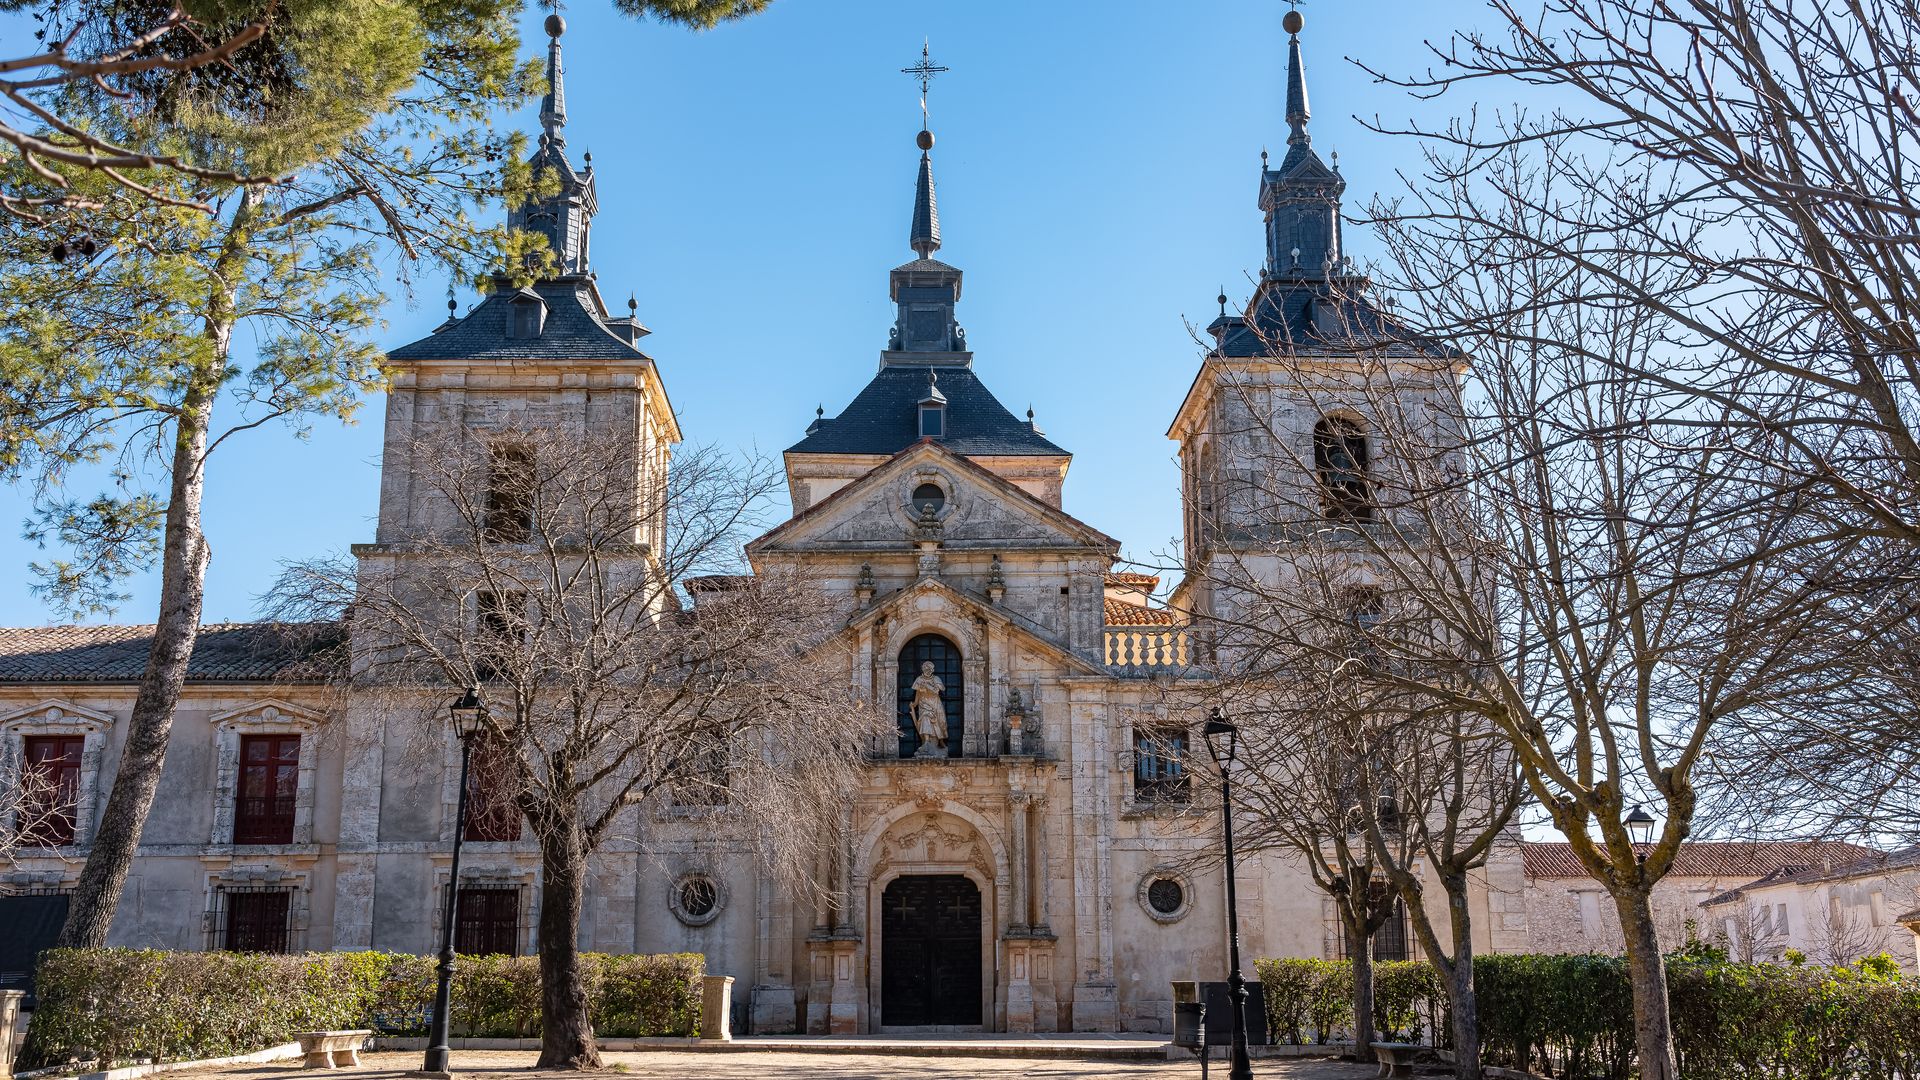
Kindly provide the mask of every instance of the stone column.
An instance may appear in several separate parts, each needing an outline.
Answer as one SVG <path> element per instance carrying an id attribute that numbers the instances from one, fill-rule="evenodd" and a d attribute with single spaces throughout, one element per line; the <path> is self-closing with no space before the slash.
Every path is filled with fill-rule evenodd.
<path id="1" fill-rule="evenodd" d="M 350 700 L 339 721 L 345 728 L 345 746 L 332 930 L 332 948 L 343 950 L 361 950 L 374 948 L 374 901 L 377 884 L 376 868 L 383 783 L 386 718 L 378 701 L 363 703 Z"/>
<path id="2" fill-rule="evenodd" d="M 1011 827 L 1010 878 L 1011 902 L 1008 933 L 1023 932 L 1029 928 L 1031 920 L 1029 897 L 1030 893 L 1029 824 L 1029 812 L 1032 801 L 1031 793 L 1016 791 L 1009 795 L 1009 815 Z"/>
<path id="3" fill-rule="evenodd" d="M 1106 794 L 1111 767 L 1105 702 L 1080 698 L 1099 689 L 1070 683 L 1068 711 L 1071 744 L 1072 828 L 1072 912 L 1076 965 L 1072 1024 L 1075 1031 L 1114 1031 L 1118 1022 L 1111 928 L 1113 896 L 1110 862 L 1111 833 Z"/>

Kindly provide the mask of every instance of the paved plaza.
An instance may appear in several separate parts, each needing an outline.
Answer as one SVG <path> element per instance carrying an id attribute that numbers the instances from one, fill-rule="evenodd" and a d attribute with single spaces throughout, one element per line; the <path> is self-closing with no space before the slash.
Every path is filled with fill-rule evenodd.
<path id="1" fill-rule="evenodd" d="M 651 1051 L 605 1053 L 609 1073 L 677 1080 L 772 1080 L 777 1077 L 805 1080 L 898 1080 L 905 1077 L 944 1080 L 1026 1077 L 1053 1080 L 1095 1080 L 1100 1077 L 1127 1080 L 1192 1080 L 1201 1076 L 1198 1062 L 1179 1063 L 1057 1058 L 926 1056 L 778 1051 Z M 455 1051 L 453 1062 L 457 1074 L 471 1080 L 523 1080 L 536 1076 L 565 1076 L 561 1073 L 537 1073 L 532 1067 L 537 1055 L 526 1051 Z M 1358 1080 L 1375 1075 L 1376 1068 L 1316 1059 L 1256 1061 L 1257 1076 L 1277 1080 Z M 365 1053 L 361 1069 L 340 1071 L 341 1080 L 398 1080 L 421 1063 L 419 1052 Z M 222 1080 L 299 1080 L 316 1074 L 302 1072 L 298 1060 L 178 1073 L 174 1077 L 218 1077 Z M 1225 1062 L 1213 1062 L 1212 1075 L 1225 1080 Z"/>

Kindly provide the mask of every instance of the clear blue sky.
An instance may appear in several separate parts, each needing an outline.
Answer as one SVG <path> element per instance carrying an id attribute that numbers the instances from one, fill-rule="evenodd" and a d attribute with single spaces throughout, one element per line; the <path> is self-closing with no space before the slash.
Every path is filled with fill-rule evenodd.
<path id="1" fill-rule="evenodd" d="M 1190 4 L 1112 0 L 777 0 L 764 15 L 702 34 L 619 18 L 603 0 L 569 3 L 565 46 L 571 152 L 592 151 L 601 201 L 591 256 L 609 304 L 620 314 L 632 289 L 688 440 L 777 453 L 800 437 L 817 403 L 835 414 L 871 376 L 892 318 L 885 273 L 905 259 L 919 120 L 916 87 L 902 73 L 928 37 L 934 60 L 953 69 L 935 84 L 931 104 L 945 259 L 967 272 L 961 314 L 982 380 L 1017 414 L 1032 405 L 1048 436 L 1074 453 L 1065 507 L 1148 561 L 1171 550 L 1179 529 L 1174 445 L 1163 434 L 1198 362 L 1187 323 L 1206 324 L 1221 286 L 1240 303 L 1261 257 L 1261 221 L 1255 202 L 1259 150 L 1283 148 L 1284 2 L 1243 0 Z M 239 435 L 213 456 L 207 497 L 208 621 L 247 619 L 282 558 L 316 555 L 372 538 L 382 401 L 372 400 L 355 426 L 320 423 L 306 442 L 274 427 Z M 1352 0 L 1302 5 L 1315 146 L 1339 152 L 1351 207 L 1399 185 L 1393 171 L 1418 167 L 1414 143 L 1367 134 L 1352 117 L 1432 115 L 1393 88 L 1372 83 L 1347 57 L 1398 72 L 1427 65 L 1423 42 L 1487 20 L 1480 3 Z M 25 494 L 0 489 L 0 624 L 43 624 L 53 616 L 26 588 L 25 565 L 39 554 L 17 536 Z M 405 344 L 444 317 L 444 281 L 420 281 L 417 296 L 393 295 L 382 343 Z M 114 621 L 151 622 L 158 589 L 148 575 Z M 523 20 L 527 55 L 543 47 L 537 10 Z M 1373 249 L 1367 237 L 1350 229 L 1350 250 L 1364 260 Z M 533 108 L 501 122 L 534 130 Z M 24 24 L 0 20 L 0 38 Z"/>

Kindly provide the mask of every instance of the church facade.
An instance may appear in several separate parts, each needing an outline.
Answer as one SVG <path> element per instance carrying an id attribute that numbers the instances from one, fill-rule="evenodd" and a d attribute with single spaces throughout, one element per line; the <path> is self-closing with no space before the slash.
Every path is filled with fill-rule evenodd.
<path id="1" fill-rule="evenodd" d="M 1206 604 L 1204 575 L 1231 507 L 1207 494 L 1223 474 L 1234 398 L 1218 389 L 1280 339 L 1311 349 L 1298 304 L 1352 272 L 1338 244 L 1341 179 L 1311 148 L 1298 37 L 1288 66 L 1289 155 L 1260 178 L 1269 254 L 1260 289 L 1242 316 L 1226 316 L 1169 433 L 1184 462 L 1189 578 L 1158 605 L 1159 579 L 1120 571 L 1118 540 L 1072 515 L 1062 496 L 1072 455 L 987 389 L 994 358 L 973 352 L 959 320 L 963 272 L 942 260 L 930 134 L 922 131 L 907 260 L 886 275 L 897 315 L 871 381 L 836 416 L 821 415 L 784 454 L 793 516 L 747 547 L 755 571 L 802 565 L 825 587 L 851 658 L 842 674 L 861 694 L 897 703 L 901 730 L 868 749 L 863 785 L 848 798 L 838 842 L 822 846 L 818 871 L 832 895 L 796 899 L 756 868 L 745 824 L 713 806 L 635 808 L 634 843 L 595 855 L 580 946 L 610 952 L 700 951 L 713 973 L 733 975 L 752 1032 L 860 1033 L 892 1030 L 1161 1031 L 1170 1025 L 1172 981 L 1222 979 L 1227 964 L 1223 876 L 1205 856 L 1218 848 L 1218 812 L 1186 774 L 1199 763 L 1196 651 L 1183 611 Z M 176 717 L 162 788 L 113 930 L 113 943 L 144 947 L 434 951 L 449 870 L 460 751 L 453 738 L 433 747 L 336 693 L 270 625 L 238 624 L 205 628 Z M 514 211 L 514 224 L 547 235 L 558 269 L 528 288 L 502 287 L 422 340 L 394 349 L 376 536 L 354 550 L 363 574 L 405 574 L 407 543 L 434 520 L 401 452 L 422 432 L 552 425 L 629 434 L 641 449 L 642 483 L 663 483 L 680 430 L 638 317 L 608 311 L 589 267 L 597 179 L 569 161 L 557 21 L 536 166 L 555 171 L 560 190 Z M 0 631 L 0 750 L 56 779 L 73 808 L 56 850 L 30 850 L 0 877 L 8 901 L 51 909 L 76 876 L 111 779 L 149 627 L 61 627 Z M 526 953 L 537 945 L 539 852 L 515 819 L 468 825 L 456 926 L 463 950 Z M 1244 956 L 1338 956 L 1338 923 L 1301 866 L 1263 853 L 1239 866 L 1238 899 Z M 1519 948 L 1525 941 L 1518 860 L 1495 863 L 1476 899 L 1482 948 Z M 1307 440 L 1323 405 L 1306 393 L 1291 404 Z M 1413 951 L 1405 925 L 1382 932 L 1383 953 Z"/>

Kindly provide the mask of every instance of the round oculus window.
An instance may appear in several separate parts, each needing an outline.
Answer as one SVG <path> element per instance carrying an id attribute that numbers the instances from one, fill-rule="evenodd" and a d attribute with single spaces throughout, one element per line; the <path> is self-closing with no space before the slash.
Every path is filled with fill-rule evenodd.
<path id="1" fill-rule="evenodd" d="M 1164 866 L 1153 869 L 1140 879 L 1136 895 L 1142 910 L 1157 923 L 1174 923 L 1183 919 L 1191 912 L 1192 883 L 1185 874 L 1174 868 Z"/>
<path id="2" fill-rule="evenodd" d="M 690 925 L 702 925 L 710 921 L 717 915 L 721 902 L 721 892 L 718 883 L 705 874 L 691 874 L 681 878 L 675 883 L 672 898 L 672 907 L 676 915 L 684 922 Z"/>
<path id="3" fill-rule="evenodd" d="M 945 500 L 944 490 L 937 484 L 929 482 L 918 485 L 912 493 L 911 502 L 913 511 L 917 516 L 930 506 L 935 513 L 943 508 Z"/>

